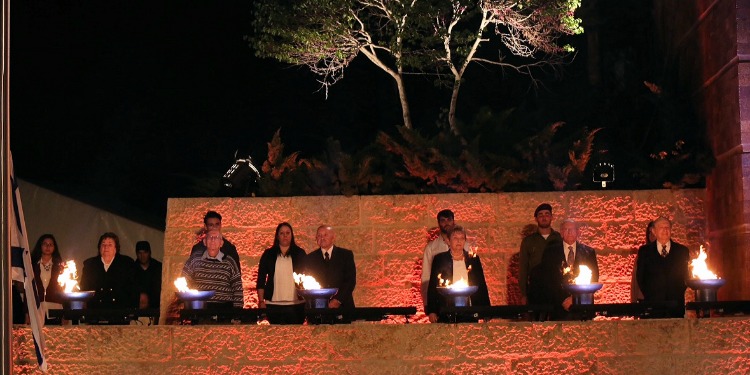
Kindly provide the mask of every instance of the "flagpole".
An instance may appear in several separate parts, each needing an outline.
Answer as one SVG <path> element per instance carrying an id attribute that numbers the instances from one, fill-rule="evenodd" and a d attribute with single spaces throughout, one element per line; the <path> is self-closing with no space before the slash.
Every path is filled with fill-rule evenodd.
<path id="1" fill-rule="evenodd" d="M 2 223 L 0 241 L 1 254 L 0 259 L 0 272 L 2 280 L 2 294 L 0 302 L 0 319 L 2 326 L 0 341 L 2 348 L 2 357 L 0 361 L 2 368 L 0 375 L 12 375 L 12 328 L 11 291 L 12 285 L 11 280 L 10 241 L 9 228 L 10 178 L 8 161 L 9 157 L 9 92 L 10 72 L 9 68 L 10 38 L 10 0 L 2 0 L 2 80 L 0 94 L 1 109 L 0 114 L 2 125 L 0 136 L 0 193 L 2 197 L 0 201 L 0 222 Z"/>

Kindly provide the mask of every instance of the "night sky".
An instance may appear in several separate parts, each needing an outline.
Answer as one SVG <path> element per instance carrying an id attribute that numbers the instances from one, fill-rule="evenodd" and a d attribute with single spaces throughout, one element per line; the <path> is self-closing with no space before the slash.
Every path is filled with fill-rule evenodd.
<path id="1" fill-rule="evenodd" d="M 17 175 L 42 186 L 163 228 L 167 197 L 206 196 L 216 194 L 219 179 L 234 160 L 235 150 L 242 156 L 252 155 L 259 165 L 265 158 L 265 144 L 279 127 L 288 152 L 300 150 L 303 156 L 319 151 L 329 136 L 340 140 L 344 151 L 351 152 L 372 142 L 379 128 L 391 131 L 402 121 L 394 85 L 389 77 L 360 58 L 348 68 L 345 79 L 331 88 L 327 101 L 311 73 L 305 69 L 256 58 L 244 37 L 252 33 L 252 1 L 97 1 L 43 0 L 13 2 L 11 12 L 11 145 Z M 470 113 L 481 105 L 512 106 L 533 92 L 528 79 L 493 73 L 488 78 L 476 80 L 466 86 L 464 113 Z M 431 128 L 448 92 L 437 93 L 431 80 L 411 80 L 412 109 L 416 125 Z M 564 73 L 573 79 L 585 80 L 584 56 Z M 580 44 L 586 38 L 582 36 L 572 40 Z M 479 67 L 471 74 L 483 74 Z"/>

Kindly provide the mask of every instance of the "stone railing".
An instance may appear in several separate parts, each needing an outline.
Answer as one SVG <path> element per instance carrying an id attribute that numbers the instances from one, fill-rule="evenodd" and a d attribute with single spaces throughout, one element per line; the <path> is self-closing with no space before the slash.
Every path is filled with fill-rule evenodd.
<path id="1" fill-rule="evenodd" d="M 493 322 L 473 324 L 368 324 L 308 326 L 265 326 L 249 325 L 227 326 L 73 326 L 45 328 L 50 374 L 417 374 L 685 374 L 746 374 L 750 366 L 750 318 L 714 318 L 710 319 L 689 319 L 524 323 Z M 19 327 L 13 330 L 14 374 L 37 373 L 30 328 Z"/>

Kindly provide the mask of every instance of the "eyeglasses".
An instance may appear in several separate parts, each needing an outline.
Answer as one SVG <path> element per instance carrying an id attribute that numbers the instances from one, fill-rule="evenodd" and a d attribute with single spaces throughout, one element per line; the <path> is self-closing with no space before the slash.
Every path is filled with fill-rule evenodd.
<path id="1" fill-rule="evenodd" d="M 220 236 L 209 236 L 205 238 L 208 240 L 220 240 L 223 238 Z"/>

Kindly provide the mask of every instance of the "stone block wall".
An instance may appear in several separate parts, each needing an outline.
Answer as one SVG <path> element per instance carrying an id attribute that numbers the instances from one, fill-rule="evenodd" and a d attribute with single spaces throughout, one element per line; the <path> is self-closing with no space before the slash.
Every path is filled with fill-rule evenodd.
<path id="1" fill-rule="evenodd" d="M 255 325 L 225 326 L 70 326 L 45 328 L 50 374 L 376 374 L 736 374 L 746 374 L 750 365 L 750 318 L 715 318 L 711 319 L 683 319 L 524 323 L 491 322 L 480 324 L 380 324 L 360 323 L 332 326 L 259 326 Z M 13 331 L 13 374 L 38 374 L 30 328 L 18 326 Z"/>
<path id="2" fill-rule="evenodd" d="M 629 302 L 632 265 L 638 247 L 643 243 L 647 223 L 660 215 L 669 217 L 674 223 L 673 238 L 696 251 L 705 240 L 704 190 L 651 190 L 647 191 L 596 191 L 529 193 L 415 195 L 392 196 L 169 199 L 167 218 L 162 296 L 163 320 L 174 315 L 174 290 L 173 281 L 177 278 L 202 225 L 202 216 L 210 209 L 223 214 L 223 233 L 237 248 L 241 258 L 246 307 L 257 307 L 257 295 L 254 289 L 258 262 L 263 250 L 271 246 L 276 225 L 285 220 L 293 225 L 297 242 L 309 252 L 315 249 L 314 236 L 318 225 L 329 224 L 335 228 L 337 245 L 353 250 L 357 267 L 357 284 L 354 295 L 357 306 L 417 306 L 421 313 L 422 306 L 419 289 L 423 248 L 437 233 L 435 213 L 446 208 L 455 211 L 457 223 L 467 228 L 469 240 L 477 244 L 493 305 L 515 304 L 520 302 L 517 277 L 518 253 L 524 226 L 534 223 L 533 211 L 540 202 L 549 202 L 553 207 L 555 229 L 565 217 L 581 222 L 581 241 L 597 249 L 604 288 L 597 295 L 597 301 L 602 303 Z"/>

